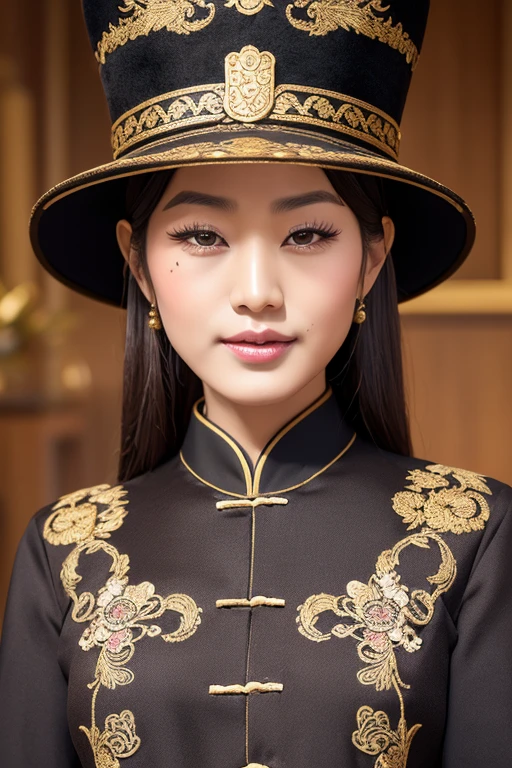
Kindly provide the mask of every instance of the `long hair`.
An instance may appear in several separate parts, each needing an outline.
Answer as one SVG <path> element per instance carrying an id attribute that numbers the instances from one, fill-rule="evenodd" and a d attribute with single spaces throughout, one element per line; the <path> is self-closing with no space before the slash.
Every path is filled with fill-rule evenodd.
<path id="1" fill-rule="evenodd" d="M 173 349 L 163 329 L 155 331 L 148 327 L 149 304 L 132 275 L 127 271 L 127 315 L 119 481 L 123 482 L 154 468 L 179 453 L 190 420 L 193 404 L 203 393 L 201 381 Z M 383 449 L 404 455 L 412 454 L 403 380 L 400 328 L 395 277 L 392 259 L 389 254 L 375 283 L 365 300 L 367 316 L 364 326 L 353 324 L 345 341 L 327 367 L 326 374 L 345 419 L 361 437 Z M 383 237 L 381 219 L 387 212 L 383 182 L 380 178 L 333 170 L 325 170 L 330 183 L 354 213 L 359 223 L 363 245 L 362 275 L 370 243 Z M 146 256 L 146 235 L 149 220 L 175 171 L 160 171 L 132 177 L 127 186 L 126 212 L 133 229 L 132 246 L 136 251 L 147 280 L 151 285 Z"/>

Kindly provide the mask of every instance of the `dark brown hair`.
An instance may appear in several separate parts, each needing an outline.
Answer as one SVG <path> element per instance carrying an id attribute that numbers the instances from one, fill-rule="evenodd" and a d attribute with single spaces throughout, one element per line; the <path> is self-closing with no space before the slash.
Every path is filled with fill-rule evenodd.
<path id="1" fill-rule="evenodd" d="M 123 482 L 155 467 L 178 453 L 183 441 L 194 403 L 202 394 L 202 383 L 171 346 L 164 330 L 154 331 L 147 326 L 149 305 L 132 275 L 128 273 L 126 338 L 119 482 Z M 344 416 L 361 438 L 369 440 L 381 448 L 404 455 L 412 455 L 404 392 L 399 319 L 395 278 L 392 259 L 389 255 L 372 289 L 366 297 L 367 319 L 364 325 L 353 324 L 345 341 L 327 367 L 327 376 Z M 358 219 L 363 243 L 363 272 L 370 243 L 383 237 L 381 219 L 387 212 L 383 181 L 375 177 L 327 169 L 329 181 Z M 127 217 L 133 228 L 132 244 L 138 253 L 141 267 L 150 285 L 145 245 L 148 222 L 172 177 L 173 171 L 162 171 L 133 177 L 127 187 Z"/>

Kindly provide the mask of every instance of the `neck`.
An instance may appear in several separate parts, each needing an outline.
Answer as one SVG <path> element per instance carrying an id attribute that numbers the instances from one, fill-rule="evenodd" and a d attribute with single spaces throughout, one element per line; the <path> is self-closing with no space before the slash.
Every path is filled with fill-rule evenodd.
<path id="1" fill-rule="evenodd" d="M 324 370 L 303 388 L 281 401 L 261 404 L 241 404 L 231 401 L 210 388 L 207 384 L 203 384 L 205 401 L 204 413 L 207 418 L 230 435 L 242 446 L 254 465 L 265 446 L 281 427 L 323 394 L 326 387 L 325 371 Z"/>

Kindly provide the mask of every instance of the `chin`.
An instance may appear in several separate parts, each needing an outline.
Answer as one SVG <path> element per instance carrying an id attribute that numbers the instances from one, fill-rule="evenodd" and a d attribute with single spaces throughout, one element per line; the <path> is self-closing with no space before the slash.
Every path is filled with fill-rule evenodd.
<path id="1" fill-rule="evenodd" d="M 269 406 L 281 403 L 290 399 L 306 386 L 310 382 L 314 375 L 298 380 L 296 375 L 281 373 L 277 375 L 273 372 L 261 372 L 254 371 L 247 375 L 239 375 L 238 380 L 234 382 L 235 376 L 229 380 L 205 382 L 213 390 L 226 400 L 238 405 L 250 407 Z"/>

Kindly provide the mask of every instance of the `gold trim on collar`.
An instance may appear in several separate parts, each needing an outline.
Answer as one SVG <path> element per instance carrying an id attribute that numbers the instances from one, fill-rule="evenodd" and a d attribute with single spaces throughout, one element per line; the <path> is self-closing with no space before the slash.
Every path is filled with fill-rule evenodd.
<path id="1" fill-rule="evenodd" d="M 212 422 L 208 420 L 200 413 L 198 408 L 199 404 L 204 401 L 204 398 L 200 398 L 194 405 L 193 410 L 193 414 L 201 423 L 221 437 L 231 448 L 239 460 L 243 473 L 246 485 L 246 496 L 253 496 L 251 470 L 247 461 L 243 453 L 237 444 L 228 434 L 218 427 Z"/>
<path id="2" fill-rule="evenodd" d="M 204 417 L 199 410 L 199 406 L 204 400 L 203 396 L 194 404 L 192 416 L 197 418 L 205 426 L 213 431 L 231 447 L 238 459 L 242 468 L 246 485 L 246 495 L 225 490 L 205 479 L 192 469 L 180 451 L 180 459 L 184 467 L 203 484 L 228 496 L 243 500 L 243 503 L 224 501 L 217 502 L 216 509 L 223 509 L 231 507 L 250 506 L 254 507 L 263 504 L 287 503 L 287 500 L 269 498 L 281 493 L 287 492 L 301 487 L 317 477 L 328 469 L 349 450 L 355 441 L 356 436 L 355 432 L 344 448 L 328 463 L 303 481 L 284 489 L 260 493 L 259 489 L 263 468 L 270 453 L 276 445 L 291 429 L 326 402 L 334 394 L 330 386 L 321 396 L 280 430 L 262 452 L 259 457 L 254 468 L 254 476 L 252 475 L 250 467 L 242 451 L 235 441 L 229 435 L 216 425 Z"/>
<path id="3" fill-rule="evenodd" d="M 317 126 L 357 138 L 377 148 L 396 160 L 398 156 L 401 137 L 399 125 L 393 118 L 374 106 L 351 96 L 320 88 L 289 84 L 279 84 L 271 95 L 271 84 L 258 87 L 258 98 L 262 103 L 258 112 L 241 98 L 240 90 L 224 83 L 213 83 L 172 91 L 158 96 L 144 102 L 120 116 L 112 125 L 111 140 L 114 160 L 124 154 L 137 143 L 144 142 L 163 133 L 170 134 L 187 127 L 205 123 L 214 124 L 230 123 L 232 119 L 242 122 L 253 122 L 266 116 L 269 121 Z M 230 99 L 229 115 L 225 107 L 228 94 Z"/>
<path id="4" fill-rule="evenodd" d="M 253 492 L 258 495 L 260 485 L 262 472 L 269 454 L 279 441 L 295 426 L 310 414 L 316 410 L 328 400 L 332 395 L 332 389 L 328 388 L 326 392 L 316 401 L 309 406 L 306 410 L 299 414 L 290 423 L 280 430 L 260 455 L 256 464 L 253 485 Z"/>

